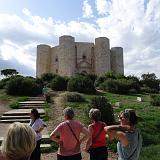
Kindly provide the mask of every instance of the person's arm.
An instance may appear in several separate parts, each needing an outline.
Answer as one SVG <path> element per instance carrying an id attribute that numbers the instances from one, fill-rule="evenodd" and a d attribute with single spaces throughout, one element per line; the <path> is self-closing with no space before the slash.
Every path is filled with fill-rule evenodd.
<path id="1" fill-rule="evenodd" d="M 59 137 L 58 136 L 59 131 L 58 130 L 58 126 L 50 135 L 50 140 L 52 140 L 59 144 L 63 143 L 61 142 Z"/>
<path id="2" fill-rule="evenodd" d="M 93 129 L 91 125 L 90 124 L 88 128 L 89 132 L 89 138 L 87 139 L 86 146 L 84 150 L 87 152 L 92 144 L 92 139 Z"/>
<path id="3" fill-rule="evenodd" d="M 35 130 L 36 133 L 40 133 L 44 128 L 46 126 L 42 127 L 38 128 L 40 129 Z"/>
<path id="4" fill-rule="evenodd" d="M 81 138 L 79 142 L 80 142 L 80 144 L 84 141 L 88 139 L 89 137 L 89 132 L 87 128 L 85 127 L 83 127 L 81 131 L 82 134 L 83 132 L 83 137 Z"/>
<path id="5" fill-rule="evenodd" d="M 39 125 L 39 129 L 35 130 L 36 133 L 40 133 L 44 128 L 45 126 L 46 128 L 46 125 L 44 121 L 40 119 L 39 119 L 38 123 Z"/>
<path id="6" fill-rule="evenodd" d="M 129 145 L 128 144 L 128 140 L 126 135 L 127 134 L 121 131 L 119 131 L 107 129 L 107 127 L 106 127 L 104 128 L 107 133 L 107 136 L 109 140 L 111 140 L 115 139 L 119 141 L 125 146 Z"/>
<path id="7" fill-rule="evenodd" d="M 113 130 L 117 131 L 121 131 L 125 132 L 126 131 L 130 131 L 130 128 L 132 128 L 128 125 L 122 125 L 124 126 L 120 125 L 110 125 L 112 126 L 108 126 L 104 128 L 106 132 L 109 131 Z"/>

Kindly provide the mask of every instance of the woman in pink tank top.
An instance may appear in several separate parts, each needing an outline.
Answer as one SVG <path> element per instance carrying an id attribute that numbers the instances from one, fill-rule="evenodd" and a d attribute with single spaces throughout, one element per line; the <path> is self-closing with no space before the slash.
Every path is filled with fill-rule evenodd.
<path id="1" fill-rule="evenodd" d="M 78 121 L 74 120 L 74 112 L 72 108 L 71 107 L 67 107 L 63 112 L 64 112 L 64 116 L 65 118 L 64 122 L 60 123 L 50 135 L 50 139 L 53 140 L 59 144 L 58 152 L 57 156 L 57 160 L 80 160 L 82 159 L 81 154 L 80 145 L 82 142 L 83 141 L 89 138 L 89 133 L 86 127 Z M 80 134 L 81 132 L 84 136 L 80 138 Z M 58 137 L 59 134 L 59 139 Z"/>
<path id="2" fill-rule="evenodd" d="M 106 134 L 104 128 L 106 125 L 105 123 L 100 121 L 101 117 L 101 113 L 100 110 L 96 109 L 91 109 L 89 112 L 89 116 L 92 120 L 93 121 L 92 124 L 90 124 L 88 128 L 90 133 L 90 137 L 87 142 L 86 149 L 84 150 L 89 151 L 90 155 L 90 160 L 107 160 L 108 158 L 108 154 L 106 144 Z"/>

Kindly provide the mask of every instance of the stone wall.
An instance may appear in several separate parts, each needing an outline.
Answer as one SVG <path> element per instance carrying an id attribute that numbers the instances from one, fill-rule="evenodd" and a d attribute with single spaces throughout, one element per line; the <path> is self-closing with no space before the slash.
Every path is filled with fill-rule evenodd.
<path id="1" fill-rule="evenodd" d="M 110 62 L 110 50 L 109 39 L 104 37 L 99 37 L 101 38 L 96 38 L 95 41 L 94 53 L 95 57 L 95 73 L 100 74 L 107 73 L 105 72 L 111 71 Z"/>
<path id="2" fill-rule="evenodd" d="M 123 48 L 121 47 L 115 47 L 111 48 L 111 70 L 115 73 L 119 73 L 124 74 L 124 70 L 123 57 Z"/>
<path id="3" fill-rule="evenodd" d="M 46 73 L 50 72 L 50 61 L 51 57 L 50 59 L 51 53 L 50 55 L 51 49 L 51 47 L 50 46 L 41 44 L 42 45 L 38 45 L 37 48 L 37 53 L 36 68 L 36 74 L 38 77 L 44 73 Z"/>
<path id="4" fill-rule="evenodd" d="M 43 73 L 55 73 L 59 74 L 63 76 L 70 76 L 76 73 L 83 73 L 102 74 L 107 72 L 112 71 L 116 73 L 120 73 L 124 74 L 123 55 L 123 48 L 119 47 L 114 47 L 110 49 L 109 39 L 105 37 L 100 37 L 95 39 L 95 44 L 93 43 L 81 42 L 75 42 L 75 41 L 74 37 L 70 36 L 63 36 L 59 38 L 59 45 L 51 48 L 50 46 L 46 45 L 38 45 L 37 48 L 37 63 L 36 74 L 39 78 Z"/>

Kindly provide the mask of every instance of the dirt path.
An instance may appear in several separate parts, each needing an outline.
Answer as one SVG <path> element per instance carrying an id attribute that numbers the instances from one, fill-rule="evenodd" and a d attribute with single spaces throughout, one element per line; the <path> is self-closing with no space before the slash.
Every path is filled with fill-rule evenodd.
<path id="1" fill-rule="evenodd" d="M 53 98 L 54 102 L 54 104 L 50 107 L 52 107 L 50 113 L 49 111 L 49 115 L 51 118 L 48 124 L 48 130 L 50 134 L 56 126 L 61 122 L 64 120 L 63 113 L 64 105 L 64 101 L 62 97 L 63 96 L 58 95 L 57 96 Z M 42 154 L 42 160 L 56 160 L 57 158 L 56 159 L 57 152 L 52 152 L 54 153 L 46 153 Z M 85 152 L 82 151 L 82 154 L 83 160 L 89 160 L 89 154 Z M 109 153 L 109 159 L 107 160 L 116 160 L 116 155 L 114 153 L 110 152 Z M 83 151 L 83 149 L 85 144 L 83 143 L 81 147 Z"/>
<path id="2" fill-rule="evenodd" d="M 7 106 L 9 105 L 5 102 L 0 101 L 0 116 L 5 112 L 9 111 L 11 109 Z"/>
<path id="3" fill-rule="evenodd" d="M 6 112 L 10 110 L 10 108 L 9 108 L 7 103 L 5 102 L 0 101 L 0 116 L 2 116 L 4 112 Z M 1 123 L 0 126 L 0 137 L 3 137 L 4 136 L 7 129 L 9 125 L 7 124 L 5 124 Z"/>
<path id="4" fill-rule="evenodd" d="M 47 126 L 49 133 L 51 133 L 58 124 L 63 121 L 64 117 L 63 116 L 63 108 L 64 110 L 63 98 L 58 95 L 57 96 L 53 98 L 54 103 L 51 107 L 50 112 L 48 114 L 50 118 L 50 119 Z M 42 160 L 56 160 L 56 158 L 57 152 L 52 152 L 54 153 L 46 153 L 42 154 Z"/>

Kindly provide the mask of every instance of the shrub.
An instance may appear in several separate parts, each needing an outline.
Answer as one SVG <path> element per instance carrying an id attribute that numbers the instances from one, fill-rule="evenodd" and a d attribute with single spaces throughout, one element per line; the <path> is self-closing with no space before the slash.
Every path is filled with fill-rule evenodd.
<path id="1" fill-rule="evenodd" d="M 143 87 L 148 87 L 152 89 L 157 90 L 158 93 L 159 87 L 159 81 L 154 73 L 148 73 L 146 74 L 142 74 L 141 79 L 142 77 L 141 83 Z"/>
<path id="2" fill-rule="evenodd" d="M 82 94 L 75 92 L 69 92 L 65 94 L 65 97 L 68 102 L 85 102 L 85 99 L 82 95 Z"/>
<path id="3" fill-rule="evenodd" d="M 30 96 L 40 94 L 41 92 L 41 88 L 36 83 L 34 79 L 31 79 L 23 77 L 16 77 L 12 78 L 7 84 L 6 89 L 7 94 L 14 95 Z"/>
<path id="4" fill-rule="evenodd" d="M 91 99 L 91 108 L 96 108 L 100 110 L 101 112 L 101 119 L 104 123 L 105 121 L 107 125 L 113 124 L 114 122 L 114 118 L 113 109 L 111 105 L 108 101 L 104 96 L 97 96 Z"/>
<path id="5" fill-rule="evenodd" d="M 93 83 L 94 84 L 97 78 L 97 75 L 93 74 L 87 74 L 87 76 Z"/>
<path id="6" fill-rule="evenodd" d="M 57 76 L 52 80 L 51 85 L 52 90 L 61 91 L 68 89 L 67 88 L 67 82 L 65 78 L 60 76 Z"/>
<path id="7" fill-rule="evenodd" d="M 49 83 L 50 82 L 56 77 L 59 76 L 57 74 L 49 73 L 45 73 L 43 74 L 42 74 L 40 79 L 45 83 L 45 82 Z"/>
<path id="8" fill-rule="evenodd" d="M 113 80 L 115 79 L 110 79 L 108 80 L 107 80 L 103 83 L 100 85 L 100 89 L 113 93 L 122 94 L 126 94 L 130 93 L 130 91 L 132 92 L 134 88 L 134 93 L 137 92 L 141 91 L 140 90 L 140 85 L 136 82 L 132 80 L 123 79 Z"/>
<path id="9" fill-rule="evenodd" d="M 19 102 L 14 102 L 9 105 L 12 109 L 18 109 L 20 106 Z"/>
<path id="10" fill-rule="evenodd" d="M 69 81 L 68 80 L 67 90 L 73 92 L 71 91 L 75 92 L 73 91 L 77 92 L 91 94 L 96 92 L 94 91 L 96 91 L 92 82 L 87 76 L 77 75 L 72 77 L 71 77 Z"/>
<path id="11" fill-rule="evenodd" d="M 156 106 L 160 106 L 160 95 L 150 95 L 151 100 L 150 101 L 151 105 Z"/>
<path id="12" fill-rule="evenodd" d="M 7 84 L 7 82 L 12 78 L 5 78 L 1 80 L 0 81 L 0 89 L 4 89 Z"/>
<path id="13" fill-rule="evenodd" d="M 102 84 L 106 79 L 107 78 L 103 75 L 101 76 L 99 76 L 96 80 L 94 84 L 95 87 L 101 86 L 99 85 Z"/>
<path id="14" fill-rule="evenodd" d="M 155 89 L 148 87 L 141 87 L 141 92 L 155 94 L 159 92 L 157 91 L 159 90 Z"/>

